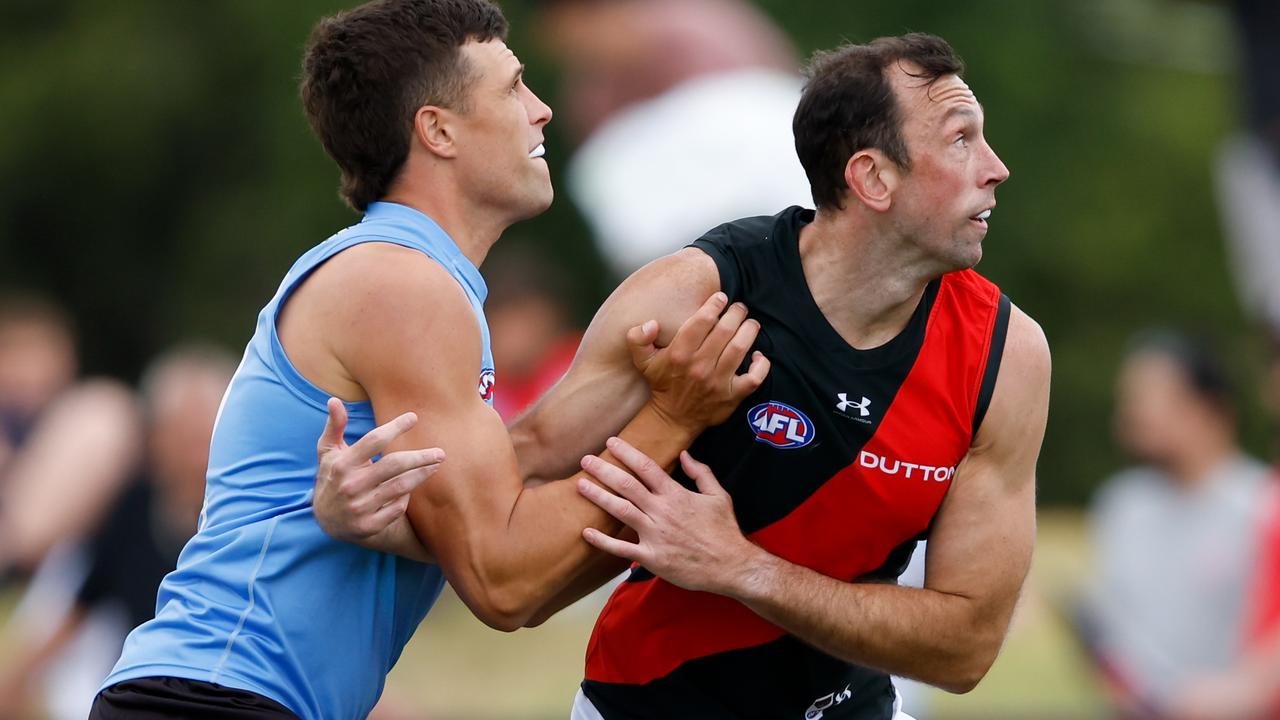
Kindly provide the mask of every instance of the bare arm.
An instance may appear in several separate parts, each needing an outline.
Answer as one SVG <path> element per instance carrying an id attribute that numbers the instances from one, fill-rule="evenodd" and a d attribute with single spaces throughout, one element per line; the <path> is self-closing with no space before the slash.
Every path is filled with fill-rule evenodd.
<path id="1" fill-rule="evenodd" d="M 32 569 L 58 541 L 78 537 L 94 526 L 136 467 L 141 447 L 141 421 L 135 401 L 127 387 L 110 380 L 93 380 L 82 383 L 63 394 L 43 416 L 28 443 L 13 456 L 5 471 L 4 496 L 0 508 L 0 569 L 7 564 Z"/>
<path id="2" fill-rule="evenodd" d="M 692 494 L 624 448 L 613 448 L 636 471 L 634 477 L 602 463 L 590 465 L 597 477 L 622 498 L 602 492 L 594 484 L 580 483 L 581 491 L 639 532 L 640 542 L 632 545 L 587 529 L 585 536 L 593 545 L 637 562 L 676 585 L 731 596 L 781 628 L 832 655 L 854 663 L 921 680 L 957 693 L 971 690 L 986 673 L 998 653 L 1029 566 L 1034 537 L 1034 469 L 1046 421 L 1049 378 L 1049 351 L 1039 327 L 1020 311 L 1014 312 L 990 410 L 940 510 L 930 538 L 924 589 L 892 585 L 847 583 L 780 559 L 745 539 L 733 520 L 731 502 L 708 468 L 683 455 L 682 462 L 701 492 Z"/>
<path id="3" fill-rule="evenodd" d="M 677 330 L 719 287 L 719 275 L 713 260 L 700 250 L 686 249 L 652 262 L 626 279 L 603 304 L 588 327 L 573 364 L 562 379 L 509 427 L 522 476 L 533 481 L 563 477 L 576 471 L 583 455 L 601 450 L 607 438 L 618 433 L 649 399 L 650 389 L 630 359 L 624 340 L 627 330 L 653 318 L 659 325 L 658 346 L 669 346 Z"/>
<path id="4" fill-rule="evenodd" d="M 449 456 L 431 480 L 415 489 L 407 513 L 419 538 L 432 551 L 460 596 L 483 621 L 501 629 L 519 627 L 596 553 L 580 539 L 580 530 L 589 524 L 616 533 L 622 526 L 576 494 L 573 483 L 552 483 L 526 489 L 511 442 L 498 416 L 481 401 L 476 391 L 480 349 L 479 328 L 456 282 L 433 262 L 397 248 L 378 248 L 326 277 L 346 300 L 324 309 L 330 327 L 351 328 L 334 339 L 334 354 L 372 401 L 379 422 L 412 411 L 418 420 L 387 447 L 391 450 L 437 445 Z M 758 359 L 750 376 L 734 376 L 737 365 L 754 339 L 755 323 L 741 324 L 745 312 L 732 309 L 720 318 L 723 299 L 705 303 L 665 351 L 653 347 L 653 328 L 603 328 L 597 336 L 617 338 L 601 352 L 612 362 L 638 366 L 629 372 L 654 385 L 654 394 L 620 433 L 668 463 L 708 424 L 726 414 L 762 380 L 768 364 Z M 353 292 L 372 272 L 360 260 L 377 264 L 377 286 Z M 615 397 L 597 398 L 597 407 L 610 406 Z M 630 316 L 621 312 L 609 314 L 617 323 Z M 393 263 L 375 253 L 396 255 Z M 731 359 L 720 365 L 721 350 Z"/>

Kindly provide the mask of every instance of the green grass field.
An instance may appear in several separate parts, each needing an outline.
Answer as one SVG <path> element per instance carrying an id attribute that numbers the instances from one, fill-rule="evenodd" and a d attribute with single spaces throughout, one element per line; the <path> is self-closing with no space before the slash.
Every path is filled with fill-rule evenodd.
<path id="1" fill-rule="evenodd" d="M 599 603 L 590 598 L 538 628 L 505 634 L 490 630 L 476 621 L 448 590 L 408 647 L 388 683 L 390 695 L 397 705 L 421 709 L 430 720 L 489 720 L 565 718 L 582 671 L 583 653 Z M 1047 599 L 1073 592 L 1087 573 L 1087 555 L 1081 517 L 1075 513 L 1041 513 L 1037 552 L 1031 576 L 1004 650 L 989 675 L 975 691 L 963 696 L 933 692 L 928 720 L 984 720 L 1002 718 L 1013 720 L 1091 719 L 1104 715 L 1098 688 L 1072 644 L 1064 626 L 1052 610 Z"/>
<path id="2" fill-rule="evenodd" d="M 582 672 L 583 650 L 603 596 L 590 598 L 535 629 L 506 634 L 491 630 L 476 621 L 448 588 L 413 639 L 389 679 L 386 701 L 389 717 L 429 720 L 548 720 L 565 718 Z M 930 712 L 920 712 L 920 720 L 1085 720 L 1104 716 L 1099 690 L 1047 600 L 1074 592 L 1087 572 L 1087 554 L 1081 518 L 1077 513 L 1047 512 L 1041 514 L 1037 550 L 1033 571 L 1001 658 L 976 691 L 960 697 L 936 691 L 930 697 Z M 8 618 L 15 599 L 0 596 L 0 617 Z M 0 638 L 0 667 L 8 656 L 9 638 Z"/>

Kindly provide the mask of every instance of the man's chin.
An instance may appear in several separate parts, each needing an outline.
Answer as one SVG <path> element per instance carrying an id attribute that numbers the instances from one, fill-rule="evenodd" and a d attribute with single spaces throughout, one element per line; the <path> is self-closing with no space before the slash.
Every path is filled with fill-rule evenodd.
<path id="1" fill-rule="evenodd" d="M 533 191 L 520 202 L 518 209 L 514 214 L 514 222 L 518 222 L 536 217 L 547 211 L 551 207 L 554 197 L 554 192 L 549 182 L 545 187 L 541 187 Z"/>
<path id="2" fill-rule="evenodd" d="M 974 268 L 981 261 L 983 254 L 981 244 L 977 244 L 971 247 L 956 248 L 942 263 L 947 267 L 946 272 L 952 272 L 965 270 Z"/>

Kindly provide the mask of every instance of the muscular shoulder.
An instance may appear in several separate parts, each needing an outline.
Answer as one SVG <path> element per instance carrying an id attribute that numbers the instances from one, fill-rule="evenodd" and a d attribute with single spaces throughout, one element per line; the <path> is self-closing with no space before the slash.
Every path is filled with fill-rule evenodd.
<path id="1" fill-rule="evenodd" d="M 974 442 L 975 450 L 994 450 L 1023 454 L 1030 448 L 1032 459 L 1038 452 L 1047 419 L 1051 366 L 1049 346 L 1041 326 L 1018 307 L 1012 306 L 1010 314 L 1007 336 L 989 411 Z"/>
<path id="2" fill-rule="evenodd" d="M 341 375 L 367 390 L 368 378 L 425 377 L 433 368 L 447 376 L 452 371 L 478 364 L 481 350 L 479 327 L 462 286 L 442 265 L 419 251 L 388 243 L 365 243 L 343 251 L 319 267 L 296 291 L 280 320 L 281 339 L 296 364 L 311 368 L 322 377 Z"/>
<path id="3" fill-rule="evenodd" d="M 354 246 L 336 255 L 316 270 L 306 284 L 335 304 L 349 307 L 358 312 L 379 311 L 394 308 L 408 309 L 418 306 L 464 307 L 469 305 L 464 292 L 455 278 L 439 263 L 420 251 L 389 243 L 372 242 Z"/>
<path id="4" fill-rule="evenodd" d="M 1042 386 L 1046 393 L 1050 375 L 1051 363 L 1049 344 L 1042 328 L 1036 321 L 1014 304 L 1011 308 L 1006 344 L 1002 361 L 1002 376 L 1007 369 L 1012 371 L 1014 375 L 1034 387 Z"/>

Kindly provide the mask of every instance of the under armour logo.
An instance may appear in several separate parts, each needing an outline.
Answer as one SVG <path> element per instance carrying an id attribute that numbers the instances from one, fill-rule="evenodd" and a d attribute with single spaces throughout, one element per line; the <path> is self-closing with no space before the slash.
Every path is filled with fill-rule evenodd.
<path id="1" fill-rule="evenodd" d="M 856 408 L 859 412 L 859 417 L 866 417 L 870 415 L 870 400 L 864 396 L 861 397 L 861 402 L 848 401 L 847 394 L 842 392 L 837 394 L 839 401 L 836 408 L 841 412 L 847 412 L 852 408 Z"/>

